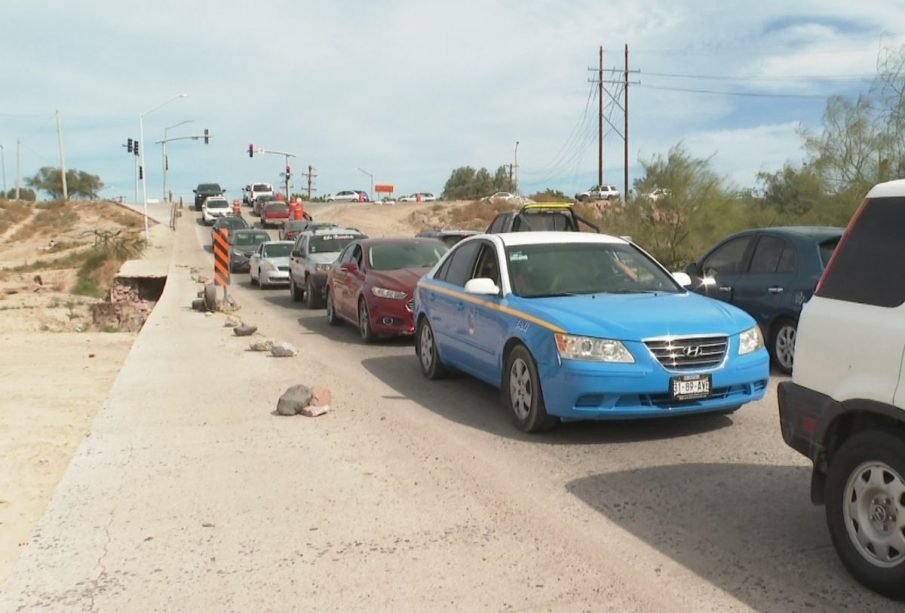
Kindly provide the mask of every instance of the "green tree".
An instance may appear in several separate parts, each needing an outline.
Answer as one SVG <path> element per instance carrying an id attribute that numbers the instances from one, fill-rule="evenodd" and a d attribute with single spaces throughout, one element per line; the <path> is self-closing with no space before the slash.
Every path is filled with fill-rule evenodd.
<path id="1" fill-rule="evenodd" d="M 104 185 L 99 176 L 74 169 L 69 169 L 66 173 L 68 196 L 77 198 L 96 199 Z M 63 197 L 61 174 L 60 169 L 51 167 L 42 167 L 35 176 L 26 179 L 26 185 L 33 188 L 37 191 L 44 191 L 53 199 L 59 200 Z"/>
<path id="2" fill-rule="evenodd" d="M 492 176 L 486 168 L 476 170 L 470 166 L 465 166 L 454 169 L 444 187 L 443 198 L 449 200 L 460 200 L 477 199 L 491 194 L 498 191 L 507 191 L 511 189 L 508 173 L 506 166 L 500 166 Z"/>
<path id="3" fill-rule="evenodd" d="M 773 208 L 781 215 L 799 217 L 812 211 L 827 199 L 823 187 L 823 181 L 811 167 L 796 168 L 787 163 L 783 169 L 774 173 L 764 172 L 758 173 L 757 179 L 762 197 L 762 204 Z"/>
<path id="4" fill-rule="evenodd" d="M 19 199 L 25 201 L 36 201 L 36 194 L 34 190 L 27 188 L 20 188 Z M 15 198 L 16 194 L 15 188 L 11 188 L 5 193 L 5 198 L 11 200 Z"/>

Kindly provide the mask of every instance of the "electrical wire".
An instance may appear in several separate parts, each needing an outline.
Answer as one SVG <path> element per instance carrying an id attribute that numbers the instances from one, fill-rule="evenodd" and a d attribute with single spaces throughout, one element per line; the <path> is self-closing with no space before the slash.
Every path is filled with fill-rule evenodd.
<path id="1" fill-rule="evenodd" d="M 840 81 L 845 82 L 849 81 L 853 82 L 873 79 L 875 75 L 826 75 L 822 76 L 812 75 L 803 75 L 778 77 L 762 77 L 756 76 L 742 77 L 738 77 L 719 75 L 702 75 L 677 73 L 647 72 L 645 71 L 640 73 L 641 76 L 652 76 L 670 78 L 678 78 L 708 80 L 718 80 L 748 82 L 803 82 L 825 81 L 836 82 Z"/>
<path id="2" fill-rule="evenodd" d="M 649 89 L 680 92 L 703 94 L 748 97 L 771 98 L 796 99 L 817 99 L 826 100 L 828 95 L 808 94 L 784 94 L 778 93 L 756 92 L 726 91 L 704 89 L 663 86 L 650 85 L 642 82 L 635 86 Z"/>

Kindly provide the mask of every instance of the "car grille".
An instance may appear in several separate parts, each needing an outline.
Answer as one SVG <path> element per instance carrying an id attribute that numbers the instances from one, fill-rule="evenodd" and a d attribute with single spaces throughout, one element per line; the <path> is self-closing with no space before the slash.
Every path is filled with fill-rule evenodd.
<path id="1" fill-rule="evenodd" d="M 645 344 L 660 364 L 669 369 L 703 369 L 717 366 L 722 363 L 728 347 L 728 337 L 715 335 L 713 336 L 685 337 L 675 337 L 651 339 L 645 340 Z"/>
<path id="2" fill-rule="evenodd" d="M 280 266 L 279 265 L 278 270 L 284 272 L 288 272 L 290 271 L 290 267 L 286 266 Z"/>
<path id="3" fill-rule="evenodd" d="M 406 307 L 409 312 L 413 312 L 415 307 L 415 303 L 414 298 L 406 303 Z"/>

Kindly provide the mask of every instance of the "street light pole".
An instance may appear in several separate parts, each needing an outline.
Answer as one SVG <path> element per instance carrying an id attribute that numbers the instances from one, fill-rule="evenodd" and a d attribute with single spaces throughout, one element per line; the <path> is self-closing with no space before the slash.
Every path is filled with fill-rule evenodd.
<path id="1" fill-rule="evenodd" d="M 2 163 L 2 173 L 3 189 L 2 198 L 7 198 L 7 183 L 5 161 L 5 151 L 4 146 L 0 143 L 0 163 Z"/>
<path id="2" fill-rule="evenodd" d="M 368 195 L 369 198 L 373 198 L 373 183 L 374 175 L 365 170 L 361 169 L 362 168 L 357 168 L 357 171 L 358 170 L 368 176 L 369 176 L 370 180 L 370 191 Z"/>
<path id="3" fill-rule="evenodd" d="M 517 152 L 519 144 L 519 141 L 516 141 L 515 145 L 514 156 L 514 184 L 513 188 L 516 195 L 518 194 L 518 177 L 517 173 L 518 169 L 517 156 Z"/>
<path id="4" fill-rule="evenodd" d="M 149 240 L 149 227 L 147 211 L 147 182 L 144 153 L 145 149 L 145 141 L 143 133 L 143 120 L 145 116 L 151 114 L 164 106 L 177 99 L 187 97 L 185 93 L 177 95 L 148 111 L 139 114 L 140 133 L 139 140 L 139 162 L 140 176 L 142 184 L 144 225 L 145 231 L 145 239 Z"/>
<path id="5" fill-rule="evenodd" d="M 192 120 L 186 120 L 179 123 L 164 128 L 164 137 L 162 141 L 162 164 L 163 186 L 163 200 L 169 202 L 167 187 L 167 173 L 168 169 L 167 148 L 167 134 L 168 130 L 194 121 Z"/>

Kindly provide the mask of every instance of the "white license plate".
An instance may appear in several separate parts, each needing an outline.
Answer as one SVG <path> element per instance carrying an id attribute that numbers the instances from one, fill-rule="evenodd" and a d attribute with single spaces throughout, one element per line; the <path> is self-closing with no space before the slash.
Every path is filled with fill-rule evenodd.
<path id="1" fill-rule="evenodd" d="M 671 394 L 674 399 L 679 400 L 685 400 L 705 398 L 710 395 L 711 387 L 711 377 L 708 375 L 687 375 L 689 376 L 676 377 L 671 380 Z"/>

